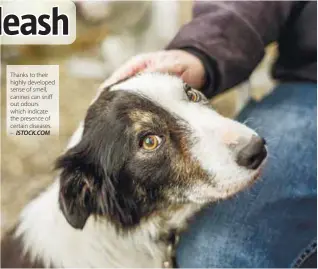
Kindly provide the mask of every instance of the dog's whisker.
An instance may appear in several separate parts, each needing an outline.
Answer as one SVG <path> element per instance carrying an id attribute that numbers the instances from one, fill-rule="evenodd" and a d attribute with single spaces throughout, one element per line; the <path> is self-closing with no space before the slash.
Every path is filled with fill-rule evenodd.
<path id="1" fill-rule="evenodd" d="M 255 119 L 251 117 L 250 117 L 246 119 L 245 119 L 242 124 L 247 125 L 249 123 L 254 121 Z"/>

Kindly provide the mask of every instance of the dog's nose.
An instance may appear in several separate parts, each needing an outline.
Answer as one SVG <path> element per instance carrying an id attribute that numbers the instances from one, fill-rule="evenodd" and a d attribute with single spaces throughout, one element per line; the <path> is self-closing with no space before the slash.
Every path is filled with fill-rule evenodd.
<path id="1" fill-rule="evenodd" d="M 247 145 L 242 148 L 238 153 L 236 161 L 238 165 L 245 167 L 249 169 L 257 169 L 260 165 L 267 155 L 267 152 L 265 147 L 266 143 L 265 139 L 261 137 L 254 135 L 253 134 L 252 138 Z"/>

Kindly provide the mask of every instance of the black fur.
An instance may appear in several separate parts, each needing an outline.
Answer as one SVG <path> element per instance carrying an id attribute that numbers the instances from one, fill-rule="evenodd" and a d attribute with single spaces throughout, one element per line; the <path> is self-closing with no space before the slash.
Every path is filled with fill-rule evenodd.
<path id="1" fill-rule="evenodd" d="M 23 251 L 23 241 L 21 236 L 16 238 L 14 235 L 16 231 L 16 227 L 15 227 L 3 236 L 1 240 L 1 268 L 44 268 L 44 264 L 37 258 L 34 262 L 30 257 L 29 252 L 22 255 Z"/>
<path id="2" fill-rule="evenodd" d="M 126 92 L 119 91 L 113 92 L 105 91 L 90 108 L 85 119 L 84 133 L 81 141 L 57 160 L 56 169 L 62 169 L 60 180 L 60 207 L 69 223 L 76 228 L 82 229 L 87 219 L 91 214 L 95 215 L 106 216 L 119 228 L 130 228 L 138 225 L 143 217 L 147 217 L 156 210 L 171 204 L 167 201 L 166 194 L 171 186 L 179 187 L 181 191 L 183 183 L 179 181 L 169 185 L 168 178 L 172 182 L 177 179 L 171 166 L 171 159 L 180 153 L 180 134 L 187 132 L 178 119 L 145 98 Z M 155 154 L 150 154 L 145 158 L 138 158 L 137 154 L 141 150 L 139 141 L 143 134 L 148 132 L 169 137 L 169 147 L 165 142 Z M 134 122 L 129 118 L 129 113 L 135 109 L 153 114 L 153 122 L 145 124 L 141 133 L 135 134 L 132 127 Z"/>

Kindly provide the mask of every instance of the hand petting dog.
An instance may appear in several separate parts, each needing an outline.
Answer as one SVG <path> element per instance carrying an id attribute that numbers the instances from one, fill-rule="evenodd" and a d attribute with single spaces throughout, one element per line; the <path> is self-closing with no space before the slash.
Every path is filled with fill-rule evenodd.
<path id="1" fill-rule="evenodd" d="M 201 89 L 205 82 L 205 72 L 204 67 L 202 63 L 199 58 L 190 53 L 183 50 L 169 50 L 167 51 L 160 51 L 148 53 L 140 54 L 132 58 L 125 63 L 111 75 L 111 77 L 106 81 L 104 85 L 110 85 L 141 72 L 156 72 L 167 73 L 178 76 L 186 83 L 192 87 L 196 89 Z"/>

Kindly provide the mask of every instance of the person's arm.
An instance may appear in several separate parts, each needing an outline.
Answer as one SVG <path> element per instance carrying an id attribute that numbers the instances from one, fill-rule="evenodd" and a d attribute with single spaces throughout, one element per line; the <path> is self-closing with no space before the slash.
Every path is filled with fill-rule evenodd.
<path id="1" fill-rule="evenodd" d="M 293 6 L 298 2 L 286 1 L 238 1 L 234 2 L 202 1 L 195 1 L 193 12 L 193 20 L 181 28 L 181 29 L 166 49 L 183 49 L 198 57 L 205 67 L 206 81 L 205 85 L 202 90 L 207 97 L 211 97 L 220 92 L 246 80 L 263 57 L 265 46 L 277 39 L 288 18 Z"/>

